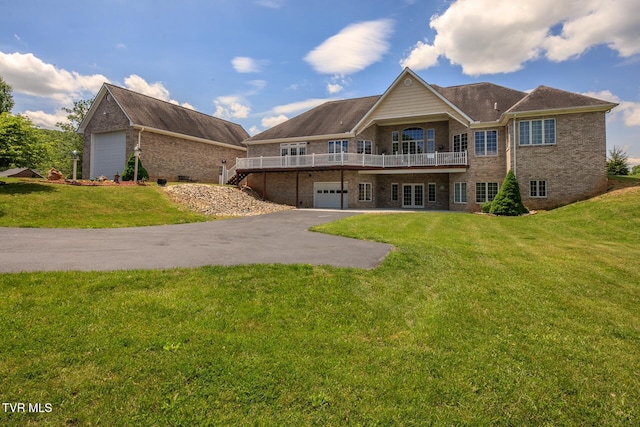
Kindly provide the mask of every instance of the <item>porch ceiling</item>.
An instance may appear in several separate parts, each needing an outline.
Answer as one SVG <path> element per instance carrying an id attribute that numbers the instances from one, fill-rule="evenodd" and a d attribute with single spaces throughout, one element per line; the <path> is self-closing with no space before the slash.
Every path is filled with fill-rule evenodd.
<path id="1" fill-rule="evenodd" d="M 390 126 L 420 123 L 441 122 L 447 122 L 451 119 L 457 120 L 456 118 L 445 112 L 439 113 L 415 115 L 400 117 L 374 117 L 367 123 L 367 127 L 376 124 L 379 126 Z"/>

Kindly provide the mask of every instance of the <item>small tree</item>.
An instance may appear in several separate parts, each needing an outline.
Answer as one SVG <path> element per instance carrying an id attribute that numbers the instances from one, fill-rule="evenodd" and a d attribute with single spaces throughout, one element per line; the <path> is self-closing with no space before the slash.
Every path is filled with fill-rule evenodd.
<path id="1" fill-rule="evenodd" d="M 122 181 L 130 181 L 134 180 L 135 164 L 135 157 L 133 153 L 128 158 L 126 167 L 121 176 Z M 146 170 L 142 165 L 141 159 L 138 159 L 138 172 L 137 179 L 140 180 L 149 178 L 148 172 Z"/>
<path id="2" fill-rule="evenodd" d="M 5 82 L 1 75 L 0 77 L 0 113 L 10 113 L 14 105 L 14 102 L 12 94 L 12 88 L 9 84 Z"/>
<path id="3" fill-rule="evenodd" d="M 628 162 L 628 155 L 621 147 L 615 146 L 609 151 L 609 158 L 607 161 L 607 173 L 610 175 L 628 175 L 629 171 Z"/>
<path id="4" fill-rule="evenodd" d="M 633 175 L 640 175 L 640 165 L 637 165 L 633 166 L 631 173 Z"/>
<path id="5" fill-rule="evenodd" d="M 521 195 L 518 182 L 512 170 L 509 170 L 498 193 L 491 204 L 490 212 L 491 214 L 508 216 L 518 216 L 529 211 L 524 206 L 522 202 Z"/>

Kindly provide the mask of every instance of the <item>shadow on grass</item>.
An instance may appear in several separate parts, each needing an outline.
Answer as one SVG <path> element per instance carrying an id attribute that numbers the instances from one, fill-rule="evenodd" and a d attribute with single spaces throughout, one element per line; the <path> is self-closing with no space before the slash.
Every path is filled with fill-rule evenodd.
<path id="1" fill-rule="evenodd" d="M 57 191 L 53 186 L 36 183 L 28 182 L 8 182 L 0 186 L 0 195 L 24 195 L 34 193 L 51 193 Z"/>

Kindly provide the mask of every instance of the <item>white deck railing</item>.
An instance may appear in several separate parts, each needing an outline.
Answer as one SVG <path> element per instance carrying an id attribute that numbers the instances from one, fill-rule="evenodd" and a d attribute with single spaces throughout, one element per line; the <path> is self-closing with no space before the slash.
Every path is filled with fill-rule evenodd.
<path id="1" fill-rule="evenodd" d="M 382 168 L 400 168 L 428 166 L 467 166 L 467 151 L 463 152 L 442 152 L 415 154 L 380 155 L 348 153 L 328 154 L 316 154 L 297 156 L 283 156 L 238 158 L 235 166 L 236 170 L 251 170 L 293 168 L 308 168 L 321 167 L 344 166 Z"/>

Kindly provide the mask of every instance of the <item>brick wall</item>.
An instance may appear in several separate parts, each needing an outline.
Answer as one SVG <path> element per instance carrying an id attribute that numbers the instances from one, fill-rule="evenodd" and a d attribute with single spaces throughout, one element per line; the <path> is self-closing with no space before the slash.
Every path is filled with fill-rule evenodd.
<path id="1" fill-rule="evenodd" d="M 516 151 L 516 171 L 525 206 L 531 209 L 549 209 L 593 196 L 605 190 L 607 185 L 606 164 L 606 131 L 605 114 L 601 112 L 556 116 L 556 144 L 547 146 L 517 146 Z M 531 180 L 547 180 L 547 198 L 529 198 L 529 186 Z"/>

